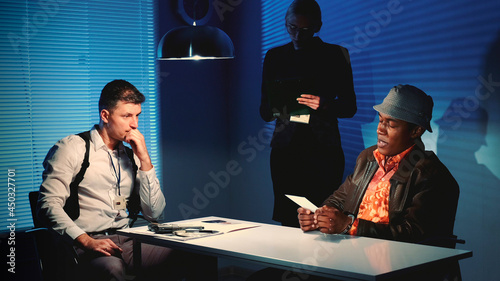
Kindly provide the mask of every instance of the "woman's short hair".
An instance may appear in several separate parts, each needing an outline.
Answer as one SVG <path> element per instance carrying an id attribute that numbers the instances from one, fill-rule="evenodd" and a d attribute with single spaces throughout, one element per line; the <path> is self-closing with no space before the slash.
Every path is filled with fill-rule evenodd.
<path id="1" fill-rule="evenodd" d="M 290 5 L 286 13 L 285 19 L 287 20 L 292 15 L 300 15 L 308 17 L 316 26 L 321 26 L 321 10 L 319 4 L 314 0 L 294 0 Z"/>

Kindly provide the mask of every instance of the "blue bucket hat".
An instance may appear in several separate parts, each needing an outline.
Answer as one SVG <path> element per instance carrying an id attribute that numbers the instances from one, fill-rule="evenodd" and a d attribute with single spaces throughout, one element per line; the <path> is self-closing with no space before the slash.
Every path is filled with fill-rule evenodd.
<path id="1" fill-rule="evenodd" d="M 430 122 L 432 118 L 433 100 L 431 97 L 417 87 L 410 85 L 402 85 L 400 84 L 392 88 L 381 104 L 373 106 L 375 110 L 381 113 L 386 114 L 394 118 L 418 125 L 424 128 L 430 132 L 432 132 Z"/>

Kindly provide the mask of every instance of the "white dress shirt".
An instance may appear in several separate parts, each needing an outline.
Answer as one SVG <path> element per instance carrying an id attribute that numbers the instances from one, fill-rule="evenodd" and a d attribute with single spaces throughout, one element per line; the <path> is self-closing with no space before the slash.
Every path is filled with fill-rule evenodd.
<path id="1" fill-rule="evenodd" d="M 57 142 L 48 154 L 44 164 L 43 182 L 40 189 L 39 210 L 38 214 L 43 221 L 48 221 L 57 232 L 63 235 L 65 234 L 74 239 L 86 232 L 97 232 L 112 228 L 127 228 L 129 220 L 126 210 L 118 210 L 114 208 L 113 200 L 120 194 L 128 200 L 135 185 L 139 190 L 142 214 L 149 220 L 157 220 L 161 215 L 165 206 L 165 200 L 154 168 L 148 171 L 138 170 L 135 183 L 133 183 L 133 166 L 121 142 L 117 150 L 111 150 L 106 146 L 95 127 L 91 131 L 89 158 L 90 164 L 78 189 L 80 210 L 80 215 L 74 222 L 62 208 L 70 194 L 70 185 L 81 168 L 85 153 L 85 141 L 77 135 L 70 135 Z M 134 155 L 136 165 L 140 164 L 139 159 Z M 118 178 L 120 178 L 120 188 L 118 189 Z"/>

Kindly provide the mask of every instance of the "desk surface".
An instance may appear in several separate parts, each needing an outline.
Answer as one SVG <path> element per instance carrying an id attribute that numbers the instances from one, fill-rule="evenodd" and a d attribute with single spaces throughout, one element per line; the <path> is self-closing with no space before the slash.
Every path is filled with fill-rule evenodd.
<path id="1" fill-rule="evenodd" d="M 141 242 L 185 250 L 215 256 L 240 259 L 264 264 L 270 266 L 286 269 L 292 269 L 325 276 L 358 280 L 381 280 L 430 265 L 463 259 L 473 256 L 471 251 L 451 249 L 377 239 L 342 235 L 327 235 L 316 231 L 304 233 L 301 229 L 216 217 L 206 217 L 177 222 L 191 224 L 202 221 L 218 219 L 236 223 L 257 225 L 258 227 L 240 230 L 213 236 L 184 241 L 174 240 L 147 230 L 147 226 L 120 230 L 119 234 L 135 238 Z"/>

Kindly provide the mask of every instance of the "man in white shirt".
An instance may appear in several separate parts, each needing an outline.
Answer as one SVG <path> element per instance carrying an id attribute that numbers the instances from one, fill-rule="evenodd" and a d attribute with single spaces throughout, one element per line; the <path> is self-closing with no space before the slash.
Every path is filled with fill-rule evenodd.
<path id="1" fill-rule="evenodd" d="M 89 165 L 82 180 L 78 186 L 79 215 L 72 219 L 64 208 L 71 194 L 70 185 L 81 168 L 86 150 L 85 140 L 77 135 L 70 135 L 57 142 L 49 152 L 44 162 L 43 182 L 40 188 L 40 195 L 38 203 L 38 218 L 64 237 L 71 239 L 85 268 L 84 273 L 90 274 L 89 280 L 123 280 L 125 269 L 132 266 L 132 240 L 125 237 L 116 235 L 115 230 L 128 227 L 130 218 L 127 212 L 126 202 L 133 197 L 134 192 L 140 196 L 140 210 L 148 221 L 157 221 L 165 208 L 165 199 L 149 155 L 144 137 L 138 129 L 138 119 L 141 112 L 141 104 L 146 98 L 131 84 L 124 80 L 113 80 L 103 88 L 99 102 L 100 122 L 90 130 L 90 146 L 88 158 Z M 167 267 L 178 267 L 175 263 L 181 259 L 182 254 L 167 248 L 142 245 L 142 267 L 162 269 L 161 273 L 166 273 Z M 134 162 L 129 157 L 123 142 L 129 143 L 133 151 Z M 135 175 L 135 163 L 138 169 Z M 144 272 L 153 273 L 152 269 Z"/>

